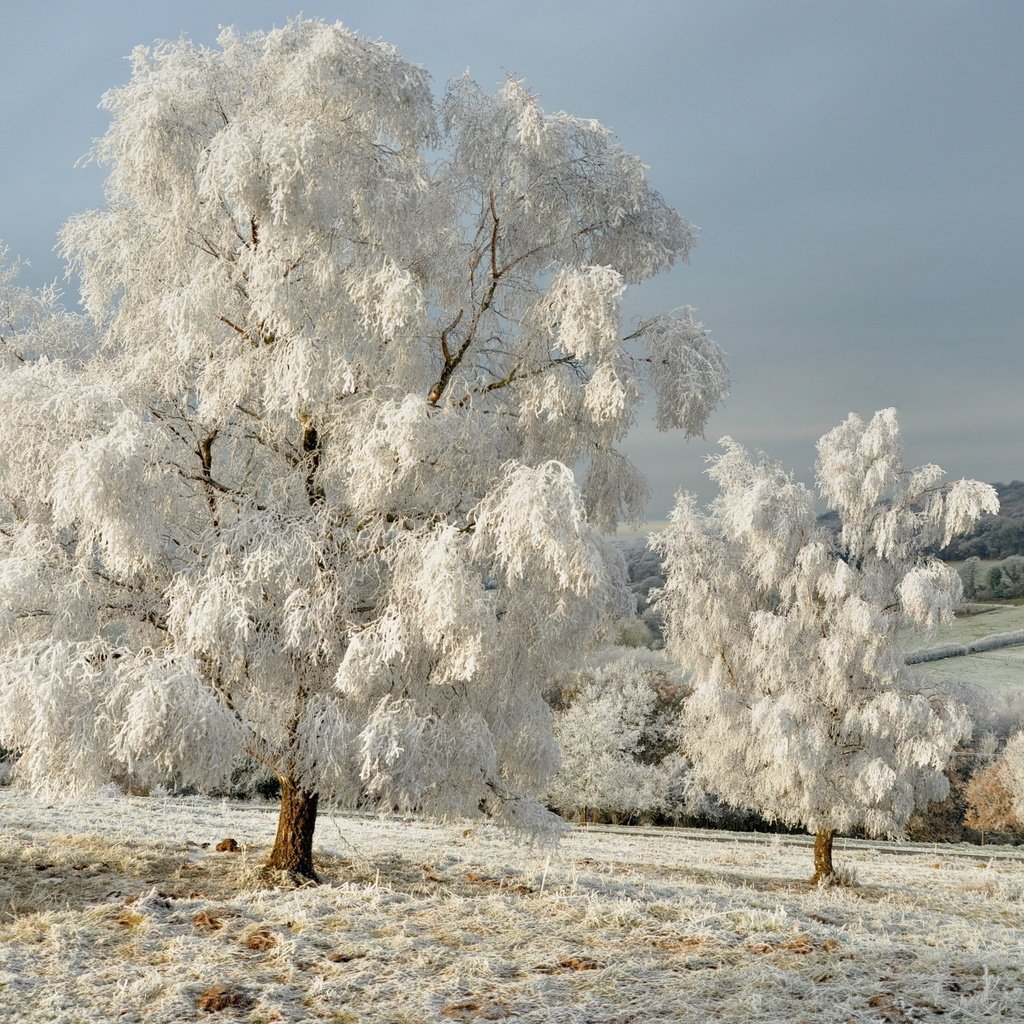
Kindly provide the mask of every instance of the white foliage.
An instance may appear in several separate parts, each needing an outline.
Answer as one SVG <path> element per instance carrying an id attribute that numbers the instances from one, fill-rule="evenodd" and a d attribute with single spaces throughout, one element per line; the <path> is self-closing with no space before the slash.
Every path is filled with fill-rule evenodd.
<path id="1" fill-rule="evenodd" d="M 639 332 L 649 349 L 653 384 L 657 400 L 657 426 L 662 429 L 682 428 L 687 436 L 702 435 L 704 425 L 718 400 L 724 395 L 728 384 L 728 373 L 723 353 L 712 341 L 707 328 L 694 318 L 694 309 L 685 307 L 642 325 Z"/>
<path id="2" fill-rule="evenodd" d="M 414 624 L 425 642 L 435 650 L 439 662 L 431 675 L 431 682 L 444 683 L 473 679 L 483 656 L 492 639 L 493 609 L 485 596 L 484 585 L 479 572 L 470 560 L 466 536 L 450 526 L 421 536 L 413 535 L 398 547 L 395 566 L 396 583 L 392 599 L 396 610 L 407 621 Z"/>
<path id="3" fill-rule="evenodd" d="M 357 761 L 354 746 L 357 741 L 357 730 L 346 714 L 345 701 L 333 695 L 320 695 L 309 701 L 298 727 L 299 763 L 296 770 L 302 779 L 315 780 L 322 797 L 335 803 L 352 803 L 360 790 L 360 781 L 356 767 Z"/>
<path id="4" fill-rule="evenodd" d="M 82 357 L 92 349 L 93 335 L 84 318 L 67 313 L 59 305 L 59 292 L 50 286 L 37 293 L 16 283 L 21 264 L 8 261 L 6 248 L 0 243 L 0 379 L 3 383 L 3 399 L 0 403 L 0 501 L 5 507 L 16 493 L 21 504 L 15 518 L 22 518 L 48 499 L 49 478 L 41 468 L 55 445 L 69 441 L 70 419 L 97 405 L 97 382 L 80 373 Z"/>
<path id="5" fill-rule="evenodd" d="M 234 716 L 217 698 L 194 660 L 143 654 L 120 661 L 116 672 L 117 684 L 111 700 L 120 726 L 112 741 L 112 754 L 133 773 L 159 782 L 179 775 L 184 783 L 210 789 L 225 785 L 242 751 L 243 733 Z"/>
<path id="6" fill-rule="evenodd" d="M 620 343 L 620 301 L 626 289 L 622 277 L 613 267 L 590 266 L 563 270 L 552 282 L 544 298 L 541 314 L 550 322 L 558 346 L 562 351 L 579 359 L 601 360 L 616 352 Z"/>
<path id="7" fill-rule="evenodd" d="M 915 807 L 944 796 L 948 788 L 943 771 L 954 745 L 970 731 L 965 709 L 939 696 L 924 696 L 929 689 L 919 671 L 904 664 L 904 653 L 925 633 L 950 620 L 961 589 L 956 573 L 926 553 L 999 505 L 992 487 L 967 481 L 943 488 L 938 467 L 904 470 L 895 411 L 888 408 L 865 423 L 853 415 L 818 442 L 817 496 L 839 514 L 838 534 L 816 523 L 814 494 L 767 459 L 755 463 L 743 448 L 727 438 L 709 471 L 721 492 L 704 514 L 690 495 L 680 496 L 667 531 L 654 542 L 665 554 L 667 581 L 660 598 L 668 650 L 700 680 L 683 713 L 684 747 L 709 787 L 730 802 L 814 831 L 862 828 L 873 834 L 900 834 Z"/>
<path id="8" fill-rule="evenodd" d="M 106 206 L 70 220 L 60 237 L 93 327 L 59 315 L 50 293 L 34 298 L 0 275 L 0 311 L 11 324 L 0 379 L 0 499 L 16 526 L 0 538 L 0 672 L 6 682 L 0 741 L 18 748 L 31 779 L 45 781 L 48 750 L 68 751 L 68 772 L 93 780 L 103 759 L 211 786 L 239 750 L 325 796 L 464 814 L 487 808 L 509 820 L 548 826 L 536 795 L 556 768 L 557 755 L 540 689 L 627 602 L 621 556 L 594 531 L 640 511 L 643 480 L 616 448 L 652 380 L 666 409 L 659 422 L 697 433 L 726 388 L 721 354 L 690 316 L 654 320 L 624 338 L 620 326 L 624 289 L 686 257 L 696 234 L 647 184 L 642 164 L 596 122 L 545 112 L 520 82 L 510 81 L 491 97 L 461 78 L 435 103 L 426 71 L 340 26 L 298 19 L 268 33 L 224 31 L 211 49 L 180 41 L 134 51 L 130 82 L 103 97 L 111 121 L 93 156 L 109 168 Z M 117 673 L 95 670 L 62 715 L 34 712 L 22 651 L 35 642 L 40 694 L 67 678 L 68 657 L 51 653 L 96 642 L 121 652 Z M 99 708 L 112 724 L 94 735 Z M 584 469 L 582 493 L 567 465 Z"/>
<path id="9" fill-rule="evenodd" d="M 67 312 L 59 305 L 60 293 L 55 284 L 47 286 L 37 292 L 16 283 L 22 267 L 19 261 L 10 259 L 7 247 L 0 242 L 0 371 L 6 372 L 45 358 L 51 360 L 74 360 L 88 344 L 88 331 L 83 319 Z"/>
<path id="10" fill-rule="evenodd" d="M 510 466 L 503 480 L 481 504 L 477 513 L 475 547 L 478 552 L 491 548 L 506 577 L 514 583 L 529 582 L 540 576 L 550 581 L 550 592 L 569 591 L 581 596 L 600 584 L 607 556 L 598 538 L 588 526 L 571 470 L 559 462 L 551 461 L 538 467 Z"/>
<path id="11" fill-rule="evenodd" d="M 1005 747 L 1001 756 L 1000 761 L 1003 767 L 1003 778 L 1010 792 L 1012 800 L 1013 812 L 1019 820 L 1024 821 L 1024 732 L 1019 732 L 1010 738 Z"/>
<path id="12" fill-rule="evenodd" d="M 58 529 L 78 525 L 81 545 L 97 544 L 107 562 L 118 573 L 128 576 L 137 571 L 151 569 L 163 557 L 165 549 L 165 519 L 184 512 L 185 508 L 178 509 L 178 487 L 173 482 L 168 487 L 158 463 L 156 451 L 162 439 L 144 418 L 126 410 L 108 433 L 66 449 L 57 465 L 51 494 L 54 522 Z"/>
<path id="13" fill-rule="evenodd" d="M 684 761 L 676 754 L 672 709 L 681 702 L 686 683 L 673 666 L 657 653 L 619 650 L 594 655 L 585 665 L 557 681 L 557 703 L 563 705 L 556 713 L 555 732 L 561 754 L 561 767 L 547 795 L 553 806 L 572 812 L 590 810 L 605 813 L 638 815 L 699 809 L 699 794 L 692 792 L 680 807 L 680 798 L 690 787 L 691 775 Z"/>
<path id="14" fill-rule="evenodd" d="M 62 640 L 28 645 L 10 645 L 5 650 L 3 672 L 0 676 L 0 735 L 6 748 L 18 751 L 17 775 L 35 789 L 49 794 L 73 792 L 104 783 L 111 768 L 111 719 L 103 712 L 112 683 L 110 651 L 101 643 L 69 643 Z"/>
<path id="15" fill-rule="evenodd" d="M 952 619 L 954 605 L 963 596 L 959 576 L 950 577 L 949 570 L 938 560 L 932 559 L 909 570 L 900 582 L 897 588 L 901 608 L 909 620 L 931 630 Z"/>

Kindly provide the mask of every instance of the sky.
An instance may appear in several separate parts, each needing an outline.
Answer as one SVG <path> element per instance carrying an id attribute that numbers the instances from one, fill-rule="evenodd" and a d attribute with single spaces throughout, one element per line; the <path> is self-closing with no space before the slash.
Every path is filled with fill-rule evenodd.
<path id="1" fill-rule="evenodd" d="M 511 73 L 524 79 L 546 109 L 599 119 L 648 165 L 651 182 L 702 234 L 690 262 L 628 294 L 629 320 L 690 304 L 728 354 L 733 388 L 701 441 L 658 432 L 646 407 L 624 446 L 652 483 L 648 518 L 662 519 L 680 488 L 711 496 L 703 465 L 723 434 L 768 454 L 810 481 L 816 439 L 854 410 L 864 417 L 893 404 L 899 409 L 908 464 L 938 463 L 952 475 L 1002 482 L 1024 477 L 1024 4 L 1017 0 L 764 0 L 545 0 L 305 1 L 301 12 L 391 42 L 407 60 L 426 66 L 437 88 L 467 69 L 482 86 L 495 88 Z M 0 0 L 5 45 L 0 70 L 0 239 L 31 264 L 21 280 L 36 286 L 64 275 L 52 246 L 68 216 L 103 204 L 103 168 L 76 165 L 107 126 L 99 97 L 128 79 L 127 54 L 137 45 L 184 36 L 212 45 L 221 24 L 252 30 L 278 26 L 301 9 L 263 1 L 176 0 L 175 4 L 52 0 L 39 6 Z"/>

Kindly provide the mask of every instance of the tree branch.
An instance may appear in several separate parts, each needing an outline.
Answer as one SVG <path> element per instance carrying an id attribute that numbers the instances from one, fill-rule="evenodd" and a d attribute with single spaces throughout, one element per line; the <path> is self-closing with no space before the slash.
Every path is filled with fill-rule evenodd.
<path id="1" fill-rule="evenodd" d="M 210 511 L 213 528 L 216 532 L 219 528 L 219 518 L 214 490 L 224 489 L 214 482 L 211 474 L 212 462 L 212 446 L 218 434 L 218 430 L 214 429 L 211 433 L 200 440 L 197 449 L 200 458 L 204 483 L 209 485 L 205 490 L 206 500 Z"/>
<path id="2" fill-rule="evenodd" d="M 309 505 L 313 506 L 325 502 L 325 494 L 322 488 L 316 480 L 316 475 L 319 468 L 321 455 L 321 440 L 316 428 L 304 413 L 301 418 L 302 430 L 302 447 L 305 457 L 307 470 L 305 480 L 305 487 Z"/>

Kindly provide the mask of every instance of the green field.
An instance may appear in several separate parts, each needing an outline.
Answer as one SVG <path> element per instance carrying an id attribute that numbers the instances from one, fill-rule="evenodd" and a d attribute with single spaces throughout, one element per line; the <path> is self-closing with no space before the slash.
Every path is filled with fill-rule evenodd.
<path id="1" fill-rule="evenodd" d="M 965 680 L 1005 694 L 1024 693 L 1024 645 L 1023 645 L 927 663 L 927 670 Z M 983 613 L 957 617 L 954 623 L 940 630 L 936 637 L 927 643 L 928 648 L 953 643 L 967 643 L 989 635 L 1024 629 L 1024 605 L 1016 604 L 995 605 Z"/>

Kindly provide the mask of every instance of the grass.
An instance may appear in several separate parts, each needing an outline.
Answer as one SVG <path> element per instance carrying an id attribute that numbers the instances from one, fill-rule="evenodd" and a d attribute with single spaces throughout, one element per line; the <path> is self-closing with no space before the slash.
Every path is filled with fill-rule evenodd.
<path id="1" fill-rule="evenodd" d="M 576 830 L 556 852 L 519 847 L 488 827 L 321 817 L 317 857 L 327 884 L 307 890 L 257 889 L 255 869 L 273 835 L 274 811 L 206 801 L 110 798 L 50 806 L 14 789 L 3 789 L 0 801 L 0 1019 L 14 1024 L 51 1022 L 314 1021 L 388 1022 L 505 1021 L 617 1024 L 698 1021 L 846 1022 L 1015 1019 L 1024 996 L 1024 861 L 997 850 L 991 860 L 969 859 L 953 848 L 913 849 L 858 844 L 837 851 L 837 863 L 859 879 L 849 888 L 811 889 L 809 850 L 782 840 Z M 215 853 L 215 843 L 229 834 L 243 846 L 238 854 Z"/>
<path id="2" fill-rule="evenodd" d="M 927 663 L 926 671 L 965 680 L 996 696 L 1002 696 L 1018 702 L 1024 698 L 1024 647 L 1017 646 Z M 1017 602 L 1001 602 L 983 613 L 959 617 L 950 625 L 942 628 L 925 646 L 931 647 L 951 643 L 965 644 L 988 635 L 1024 629 L 1024 608 Z"/>

